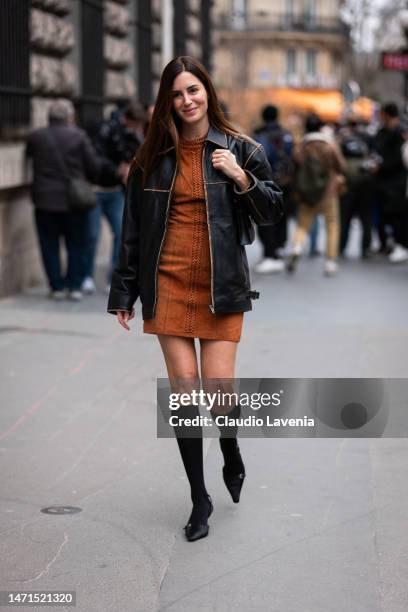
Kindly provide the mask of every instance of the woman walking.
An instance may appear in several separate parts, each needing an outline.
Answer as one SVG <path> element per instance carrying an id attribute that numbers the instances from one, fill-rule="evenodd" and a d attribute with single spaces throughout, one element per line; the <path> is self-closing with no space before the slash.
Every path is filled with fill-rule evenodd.
<path id="1" fill-rule="evenodd" d="M 251 303 L 259 294 L 251 289 L 244 245 L 253 241 L 252 219 L 256 224 L 277 223 L 283 214 L 281 192 L 271 179 L 271 171 L 261 145 L 238 133 L 224 117 L 208 73 L 200 63 L 191 57 L 177 57 L 164 68 L 148 134 L 131 167 L 127 187 L 119 262 L 113 275 L 107 311 L 117 314 L 118 322 L 128 331 L 128 322 L 134 317 L 134 304 L 137 298 L 142 299 L 143 332 L 157 335 L 164 357 L 172 391 L 189 392 L 200 385 L 200 379 L 234 379 L 237 346 L 240 339 L 244 312 L 252 309 Z M 208 535 L 208 518 L 214 508 L 204 482 L 202 436 L 188 437 L 176 436 L 190 486 L 193 509 L 185 530 L 187 540 L 193 541 Z M 238 502 L 245 472 L 236 437 L 236 431 L 221 432 L 220 444 L 224 459 L 223 478 L 234 502 Z M 195 405 L 179 409 L 178 417 L 199 415 Z M 200 357 L 196 355 L 195 338 L 200 340 Z"/>

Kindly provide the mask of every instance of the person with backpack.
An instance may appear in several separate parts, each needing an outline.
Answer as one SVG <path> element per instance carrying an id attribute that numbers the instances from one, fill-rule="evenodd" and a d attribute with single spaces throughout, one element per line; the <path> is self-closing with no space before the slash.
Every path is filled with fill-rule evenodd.
<path id="1" fill-rule="evenodd" d="M 268 160 L 272 170 L 273 179 L 282 189 L 284 201 L 288 200 L 291 192 L 294 172 L 293 149 L 293 139 L 290 133 L 283 129 L 278 121 L 279 111 L 276 106 L 266 105 L 262 112 L 263 125 L 256 129 L 253 136 L 255 140 L 263 145 Z M 259 274 L 264 274 L 280 272 L 284 270 L 284 263 L 281 253 L 287 239 L 287 220 L 285 216 L 276 226 L 258 226 L 258 234 L 263 246 L 263 258 L 254 267 L 254 271 Z"/>
<path id="2" fill-rule="evenodd" d="M 373 202 L 374 198 L 373 185 L 372 161 L 369 138 L 357 117 L 350 116 L 346 124 L 339 130 L 339 143 L 347 164 L 346 171 L 347 190 L 340 200 L 341 221 L 340 254 L 344 256 L 347 246 L 351 222 L 354 217 L 358 217 L 361 224 L 362 233 L 360 243 L 360 254 L 363 259 L 369 258 L 371 254 L 370 248 L 371 244 L 371 231 L 373 212 Z"/>
<path id="3" fill-rule="evenodd" d="M 118 109 L 110 120 L 102 122 L 94 135 L 93 143 L 99 155 L 104 161 L 104 168 L 96 188 L 97 205 L 90 213 L 88 219 L 88 242 L 85 257 L 85 275 L 82 287 L 83 292 L 87 294 L 95 293 L 96 289 L 94 278 L 96 252 L 101 230 L 102 217 L 106 218 L 112 234 L 111 262 L 107 272 L 107 279 L 106 290 L 109 291 L 112 272 L 118 260 L 124 201 L 124 186 L 131 161 L 144 139 L 144 126 L 146 118 L 145 110 L 141 104 L 135 102 L 129 104 L 122 109 Z"/>
<path id="4" fill-rule="evenodd" d="M 327 236 L 326 251 L 326 259 L 324 269 L 325 275 L 334 276 L 339 268 L 337 262 L 339 243 L 339 194 L 344 182 L 344 173 L 346 169 L 346 162 L 333 136 L 322 130 L 324 124 L 318 115 L 311 114 L 306 118 L 305 127 L 306 133 L 301 143 L 298 158 L 298 169 L 295 183 L 295 187 L 299 200 L 297 223 L 293 238 L 292 251 L 287 262 L 287 272 L 294 272 L 308 235 L 317 215 L 322 214 L 325 220 Z"/>

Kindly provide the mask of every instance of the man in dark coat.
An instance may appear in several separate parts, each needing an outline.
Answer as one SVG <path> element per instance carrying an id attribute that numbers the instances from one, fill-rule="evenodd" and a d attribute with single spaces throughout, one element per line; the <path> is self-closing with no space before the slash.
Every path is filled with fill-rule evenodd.
<path id="1" fill-rule="evenodd" d="M 50 288 L 50 294 L 53 299 L 62 299 L 67 288 L 69 299 L 80 300 L 82 296 L 80 291 L 84 273 L 83 264 L 87 224 L 87 212 L 71 211 L 67 191 L 68 181 L 57 155 L 58 150 L 71 177 L 82 178 L 95 183 L 98 177 L 100 162 L 85 132 L 74 125 L 74 108 L 71 102 L 64 100 L 57 100 L 51 104 L 49 111 L 49 126 L 33 131 L 28 139 L 26 153 L 33 163 L 32 197 L 35 209 L 35 220 L 42 257 Z M 60 254 L 60 240 L 63 236 L 68 256 L 67 273 L 63 274 L 61 269 Z"/>
<path id="2" fill-rule="evenodd" d="M 283 129 L 279 122 L 279 112 L 277 106 L 267 105 L 262 112 L 263 125 L 256 129 L 253 136 L 256 141 L 260 142 L 263 146 L 272 170 L 274 180 L 282 190 L 285 202 L 290 199 L 294 171 L 293 152 L 293 139 L 290 133 Z M 258 226 L 258 234 L 263 246 L 263 259 L 255 265 L 254 270 L 259 274 L 275 273 L 284 270 L 284 262 L 281 254 L 287 239 L 287 220 L 285 216 L 276 226 Z"/>
<path id="3" fill-rule="evenodd" d="M 379 163 L 375 177 L 380 209 L 380 225 L 379 230 L 382 247 L 386 248 L 385 226 L 391 226 L 395 244 L 389 257 L 390 263 L 397 263 L 408 260 L 408 241 L 406 184 L 407 180 L 407 173 L 402 160 L 402 147 L 404 139 L 400 123 L 398 107 L 393 103 L 386 103 L 381 109 L 381 117 L 383 125 L 375 137 L 374 146 L 375 150 L 379 156 Z"/>
<path id="4" fill-rule="evenodd" d="M 362 259 L 370 256 L 373 193 L 373 186 L 372 173 L 370 169 L 371 160 L 370 141 L 363 128 L 359 123 L 357 117 L 350 116 L 344 127 L 338 133 L 339 143 L 347 164 L 345 174 L 347 185 L 346 192 L 341 196 L 340 205 L 341 233 L 340 238 L 340 253 L 344 254 L 347 246 L 352 217 L 358 217 L 361 223 L 362 231 L 360 251 Z"/>

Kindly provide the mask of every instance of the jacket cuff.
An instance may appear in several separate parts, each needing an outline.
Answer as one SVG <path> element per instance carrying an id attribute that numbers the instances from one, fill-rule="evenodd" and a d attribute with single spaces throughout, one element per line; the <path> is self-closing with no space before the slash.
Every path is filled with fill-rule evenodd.
<path id="1" fill-rule="evenodd" d="M 244 171 L 250 180 L 251 182 L 250 186 L 245 190 L 239 190 L 236 183 L 234 181 L 234 187 L 233 187 L 235 195 L 245 195 L 251 191 L 255 188 L 258 181 L 258 179 L 249 171 L 244 169 Z"/>
<path id="2" fill-rule="evenodd" d="M 128 296 L 121 296 L 117 294 L 115 295 L 110 295 L 108 301 L 107 312 L 111 314 L 115 314 L 119 311 L 126 311 L 130 313 L 133 311 L 134 305 L 136 301 L 138 296 L 134 299 Z"/>
<path id="3" fill-rule="evenodd" d="M 107 313 L 114 315 L 117 315 L 117 312 L 120 311 L 125 311 L 131 314 L 133 310 L 133 307 L 131 310 L 123 308 L 111 309 L 108 308 L 107 311 Z"/>

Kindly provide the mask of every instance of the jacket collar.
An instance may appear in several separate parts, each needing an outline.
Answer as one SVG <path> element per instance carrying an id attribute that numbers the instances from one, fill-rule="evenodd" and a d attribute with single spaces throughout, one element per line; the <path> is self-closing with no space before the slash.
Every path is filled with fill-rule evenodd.
<path id="1" fill-rule="evenodd" d="M 210 125 L 210 126 L 206 139 L 206 141 L 210 141 L 223 148 L 228 148 L 228 144 L 227 135 L 223 132 L 222 132 L 213 126 Z"/>
<path id="2" fill-rule="evenodd" d="M 210 127 L 206 137 L 206 141 L 209 141 L 217 145 L 222 148 L 228 148 L 228 142 L 227 135 L 210 124 Z M 173 145 L 159 152 L 162 154 L 167 153 L 175 148 Z"/>

